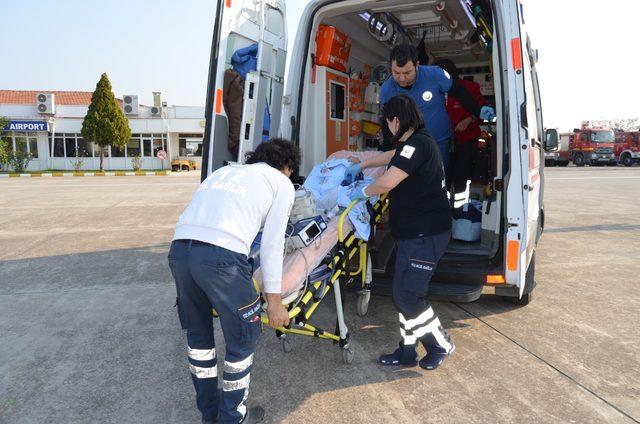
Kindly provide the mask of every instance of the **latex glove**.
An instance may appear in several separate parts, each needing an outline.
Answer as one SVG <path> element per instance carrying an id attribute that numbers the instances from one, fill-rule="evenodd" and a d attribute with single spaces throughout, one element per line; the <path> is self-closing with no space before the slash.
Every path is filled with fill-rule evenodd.
<path id="1" fill-rule="evenodd" d="M 345 171 L 345 172 L 342 185 L 349 185 L 353 183 L 356 179 L 358 175 L 361 171 L 361 167 L 360 164 L 356 163 L 355 164 L 351 164 Z"/>
<path id="2" fill-rule="evenodd" d="M 365 188 L 368 186 L 362 186 L 358 187 L 355 187 L 351 192 L 349 197 L 350 201 L 367 199 L 370 196 L 365 193 Z"/>
<path id="3" fill-rule="evenodd" d="M 491 122 L 492 122 L 496 119 L 495 111 L 492 107 L 488 106 L 482 106 L 479 117 L 483 120 Z"/>

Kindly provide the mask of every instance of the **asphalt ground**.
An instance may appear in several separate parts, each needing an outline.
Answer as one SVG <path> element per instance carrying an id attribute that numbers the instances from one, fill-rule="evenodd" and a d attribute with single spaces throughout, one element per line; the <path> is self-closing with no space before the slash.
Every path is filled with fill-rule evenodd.
<path id="1" fill-rule="evenodd" d="M 256 355 L 249 402 L 266 406 L 268 423 L 362 422 L 507 423 L 571 422 L 582 423 L 631 423 L 640 421 L 640 289 L 640 168 L 566 168 L 546 169 L 545 199 L 547 224 L 538 249 L 534 300 L 528 307 L 515 307 L 488 293 L 472 304 L 434 303 L 434 307 L 458 346 L 456 353 L 432 373 L 418 368 L 396 370 L 380 367 L 374 362 L 380 353 L 392 350 L 399 338 L 397 316 L 389 297 L 372 297 L 367 317 L 355 315 L 355 294 L 346 295 L 346 320 L 352 334 L 355 359 L 351 366 L 342 363 L 339 349 L 326 340 L 292 337 L 293 351 L 286 355 L 270 330 L 261 337 Z M 175 289 L 165 260 L 174 223 L 197 186 L 197 175 L 161 177 L 113 177 L 0 180 L 0 423 L 198 423 L 199 419 L 186 360 L 185 341 L 174 310 Z M 316 313 L 319 325 L 332 330 L 336 322 L 333 301 L 329 299 Z M 223 352 L 221 331 L 216 327 L 219 357 Z"/>

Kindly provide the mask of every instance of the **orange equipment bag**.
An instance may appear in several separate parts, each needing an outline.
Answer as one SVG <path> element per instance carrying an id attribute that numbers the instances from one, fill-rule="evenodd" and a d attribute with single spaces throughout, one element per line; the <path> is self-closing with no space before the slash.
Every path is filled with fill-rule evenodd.
<path id="1" fill-rule="evenodd" d="M 322 66 L 326 66 L 346 73 L 351 45 L 351 41 L 346 35 L 339 31 L 335 27 L 324 25 L 320 25 L 316 37 L 316 43 L 317 47 L 316 54 L 316 64 Z"/>

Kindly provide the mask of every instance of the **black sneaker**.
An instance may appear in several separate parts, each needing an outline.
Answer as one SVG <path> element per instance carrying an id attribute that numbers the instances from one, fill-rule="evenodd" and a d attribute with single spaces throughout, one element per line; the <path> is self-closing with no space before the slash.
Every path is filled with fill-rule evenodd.
<path id="1" fill-rule="evenodd" d="M 247 413 L 241 423 L 244 424 L 255 424 L 260 423 L 264 420 L 265 414 L 264 409 L 260 406 L 254 406 L 249 408 Z"/>
<path id="2" fill-rule="evenodd" d="M 450 342 L 452 347 L 448 353 L 444 348 L 436 347 L 427 347 L 427 353 L 419 362 L 419 366 L 424 369 L 429 370 L 434 370 L 439 367 L 445 358 L 453 354 L 455 350 L 455 344 L 452 342 Z"/>
<path id="3" fill-rule="evenodd" d="M 390 366 L 399 366 L 408 367 L 415 366 L 417 362 L 417 354 L 415 348 L 411 349 L 405 349 L 403 345 L 400 345 L 393 353 L 389 354 L 384 354 L 380 356 L 378 361 L 381 365 Z"/>

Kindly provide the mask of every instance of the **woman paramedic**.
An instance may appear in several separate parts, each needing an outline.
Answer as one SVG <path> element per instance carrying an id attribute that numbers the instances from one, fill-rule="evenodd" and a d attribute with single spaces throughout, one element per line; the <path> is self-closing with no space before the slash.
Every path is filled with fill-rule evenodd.
<path id="1" fill-rule="evenodd" d="M 425 298 L 431 277 L 450 239 L 451 215 L 446 189 L 444 170 L 437 143 L 424 127 L 422 115 L 413 99 L 405 95 L 398 95 L 389 100 L 381 111 L 394 142 L 400 146 L 360 164 L 353 164 L 345 171 L 345 179 L 352 182 L 363 168 L 387 166 L 386 172 L 372 183 L 364 188 L 354 189 L 351 200 L 360 199 L 389 192 L 389 216 L 391 232 L 397 243 L 397 252 L 393 284 L 393 300 L 399 312 L 401 340 L 399 346 L 393 353 L 380 355 L 379 364 L 393 366 L 414 366 L 417 361 L 417 341 L 421 342 L 427 351 L 426 356 L 418 361 L 421 367 L 428 370 L 434 370 L 456 349 L 448 334 L 444 331 L 438 318 Z"/>

